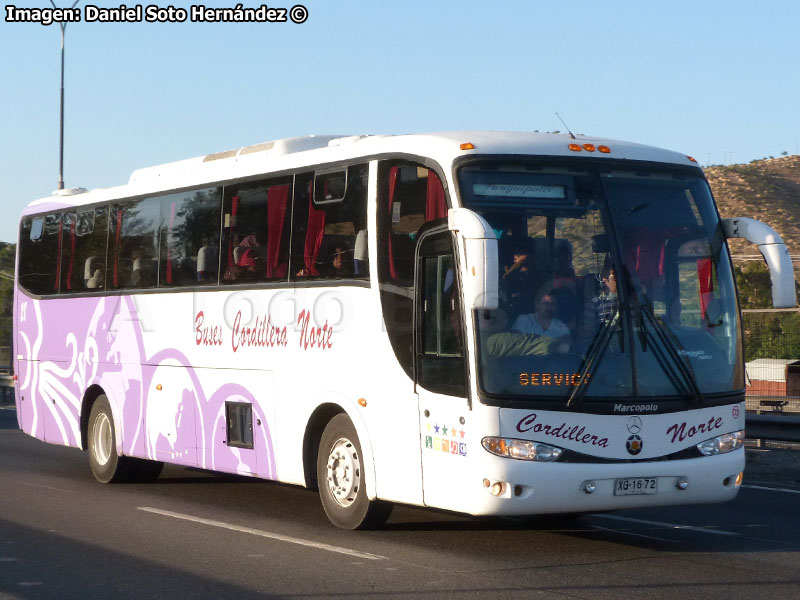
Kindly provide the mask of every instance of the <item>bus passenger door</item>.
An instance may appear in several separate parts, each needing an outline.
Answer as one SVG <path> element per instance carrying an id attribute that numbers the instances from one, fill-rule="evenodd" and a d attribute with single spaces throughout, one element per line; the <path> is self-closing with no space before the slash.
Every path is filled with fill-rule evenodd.
<path id="1" fill-rule="evenodd" d="M 421 237 L 417 265 L 416 345 L 415 368 L 420 417 L 424 505 L 458 510 L 468 478 L 468 453 L 472 446 L 470 438 L 470 414 L 467 392 L 462 316 L 456 265 L 454 257 L 452 234 L 442 228 Z"/>

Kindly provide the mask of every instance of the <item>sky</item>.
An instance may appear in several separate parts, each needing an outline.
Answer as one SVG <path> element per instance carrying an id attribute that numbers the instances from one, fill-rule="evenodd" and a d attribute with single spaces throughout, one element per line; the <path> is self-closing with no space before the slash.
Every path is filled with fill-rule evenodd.
<path id="1" fill-rule="evenodd" d="M 66 26 L 64 186 L 94 188 L 124 184 L 135 169 L 282 138 L 313 134 L 409 133 L 466 129 L 564 131 L 558 112 L 573 132 L 655 145 L 692 155 L 703 165 L 739 163 L 798 151 L 800 137 L 800 3 L 795 0 L 614 1 L 542 0 L 436 0 L 374 1 L 299 0 L 308 11 L 304 23 L 233 23 L 77 22 Z M 0 34 L 0 240 L 15 241 L 19 213 L 29 201 L 50 195 L 57 187 L 59 168 L 60 26 L 9 22 L 4 2 Z M 49 1 L 13 2 L 19 8 L 50 8 Z M 234 8 L 234 0 L 209 0 L 205 7 Z M 293 1 L 276 0 L 270 7 L 292 9 Z M 119 7 L 121 2 L 97 2 L 96 7 Z"/>

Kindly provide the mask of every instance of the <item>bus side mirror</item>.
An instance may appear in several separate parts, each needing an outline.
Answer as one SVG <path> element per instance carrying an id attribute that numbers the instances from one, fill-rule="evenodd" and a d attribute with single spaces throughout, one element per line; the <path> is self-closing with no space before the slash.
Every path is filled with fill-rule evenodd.
<path id="1" fill-rule="evenodd" d="M 757 245 L 767 264 L 770 272 L 773 304 L 774 308 L 790 308 L 796 306 L 795 279 L 791 259 L 788 251 L 779 234 L 766 224 L 750 218 L 740 217 L 721 220 L 726 238 L 742 238 Z"/>
<path id="2" fill-rule="evenodd" d="M 498 308 L 499 301 L 498 292 L 498 257 L 497 238 L 493 230 L 486 220 L 472 210 L 464 208 L 454 208 L 448 210 L 448 229 L 455 233 L 462 254 L 461 269 L 461 278 L 463 285 L 465 310 L 492 310 Z"/>

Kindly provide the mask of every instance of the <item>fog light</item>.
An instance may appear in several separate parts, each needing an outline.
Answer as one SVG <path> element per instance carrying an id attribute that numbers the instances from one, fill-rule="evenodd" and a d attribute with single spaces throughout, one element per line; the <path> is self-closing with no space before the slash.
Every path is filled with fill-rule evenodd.
<path id="1" fill-rule="evenodd" d="M 676 485 L 677 489 L 682 490 L 682 491 L 687 489 L 689 484 L 688 479 L 685 477 L 681 477 L 677 479 Z"/>
<path id="2" fill-rule="evenodd" d="M 585 481 L 582 485 L 582 489 L 585 493 L 590 494 L 594 493 L 596 490 L 596 485 L 594 481 Z"/>
<path id="3" fill-rule="evenodd" d="M 499 496 L 503 494 L 505 490 L 505 484 L 502 482 L 495 482 L 490 489 L 491 494 L 495 496 Z"/>

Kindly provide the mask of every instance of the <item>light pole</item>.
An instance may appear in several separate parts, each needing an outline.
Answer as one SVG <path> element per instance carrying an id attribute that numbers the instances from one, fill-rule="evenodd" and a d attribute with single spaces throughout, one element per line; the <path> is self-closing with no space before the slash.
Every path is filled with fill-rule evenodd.
<path id="1" fill-rule="evenodd" d="M 64 130 L 64 82 L 65 60 L 65 37 L 66 21 L 59 21 L 61 32 L 61 76 L 60 99 L 60 140 L 59 163 L 59 173 L 58 190 L 64 190 L 63 169 Z M 80 0 L 75 0 L 71 8 L 73 10 Z M 57 8 L 53 0 L 49 0 L 54 9 Z"/>

